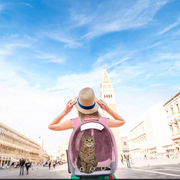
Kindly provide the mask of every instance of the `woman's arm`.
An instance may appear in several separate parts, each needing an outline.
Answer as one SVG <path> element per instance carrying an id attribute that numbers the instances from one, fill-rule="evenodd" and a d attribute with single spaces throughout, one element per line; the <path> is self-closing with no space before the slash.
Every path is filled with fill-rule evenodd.
<path id="1" fill-rule="evenodd" d="M 76 103 L 75 101 L 70 100 L 67 104 L 65 110 L 52 121 L 48 127 L 50 130 L 59 131 L 70 129 L 72 129 L 73 128 L 70 120 L 66 120 L 66 121 L 60 123 L 60 122 L 63 118 L 64 117 L 71 111 L 73 107 Z"/>
<path id="2" fill-rule="evenodd" d="M 114 118 L 115 119 L 110 119 L 109 122 L 109 127 L 119 127 L 124 125 L 125 124 L 125 120 L 119 115 L 111 109 L 109 108 L 105 101 L 104 101 L 100 99 L 100 100 L 97 101 L 97 102 L 101 108 L 102 109 L 104 110 Z"/>

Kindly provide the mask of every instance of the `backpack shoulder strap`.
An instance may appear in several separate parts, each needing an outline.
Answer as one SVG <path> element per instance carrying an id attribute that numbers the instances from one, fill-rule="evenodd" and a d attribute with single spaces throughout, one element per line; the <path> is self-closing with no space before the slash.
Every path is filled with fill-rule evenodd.
<path id="1" fill-rule="evenodd" d="M 72 127 L 73 125 L 73 130 L 75 130 L 81 123 L 81 121 L 79 117 L 71 119 Z"/>
<path id="2" fill-rule="evenodd" d="M 110 125 L 109 124 L 109 118 L 104 117 L 100 117 L 99 121 L 105 125 L 106 126 Z"/>

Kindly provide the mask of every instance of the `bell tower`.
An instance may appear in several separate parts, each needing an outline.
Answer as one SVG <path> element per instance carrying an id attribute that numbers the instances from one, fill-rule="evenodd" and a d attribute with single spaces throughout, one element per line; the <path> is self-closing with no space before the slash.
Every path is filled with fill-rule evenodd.
<path id="1" fill-rule="evenodd" d="M 102 100 L 104 100 L 113 111 L 117 112 L 116 108 L 115 93 L 115 92 L 113 88 L 112 83 L 109 77 L 105 68 L 105 66 L 103 66 L 103 75 L 101 85 L 101 89 L 100 96 Z M 120 132 L 119 128 L 111 128 L 112 131 L 114 135 L 116 142 L 117 149 L 118 155 L 119 158 L 121 153 L 122 155 L 122 150 L 121 139 Z M 107 117 L 113 119 L 113 117 L 107 113 L 107 112 L 103 110 L 103 117 Z"/>

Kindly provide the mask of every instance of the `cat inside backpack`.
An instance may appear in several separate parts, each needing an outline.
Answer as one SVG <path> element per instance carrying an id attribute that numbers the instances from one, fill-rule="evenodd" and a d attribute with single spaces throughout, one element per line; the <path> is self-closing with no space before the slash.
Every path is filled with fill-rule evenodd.
<path id="1" fill-rule="evenodd" d="M 78 155 L 77 164 L 78 169 L 82 172 L 89 173 L 91 173 L 98 170 L 110 170 L 110 168 L 106 167 L 97 167 L 98 163 L 95 152 L 95 146 L 94 135 L 92 136 L 86 136 L 82 135 L 82 145 L 80 151 Z"/>

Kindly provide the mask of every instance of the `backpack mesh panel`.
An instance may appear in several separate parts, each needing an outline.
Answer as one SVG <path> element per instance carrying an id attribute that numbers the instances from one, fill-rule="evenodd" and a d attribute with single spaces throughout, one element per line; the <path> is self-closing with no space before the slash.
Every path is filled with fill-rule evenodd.
<path id="1" fill-rule="evenodd" d="M 102 129 L 104 130 L 91 129 L 87 129 L 83 131 L 80 130 L 80 126 L 75 133 L 71 143 L 71 157 L 73 166 L 75 167 L 77 166 L 76 163 L 79 152 L 82 145 L 82 135 L 86 136 L 90 136 L 93 135 L 94 133 L 95 143 L 95 149 L 96 157 L 98 161 L 98 163 L 105 162 L 106 165 L 104 166 L 109 166 L 112 161 L 115 161 L 115 148 L 112 139 L 111 135 L 107 128 Z M 93 131 L 93 134 L 92 133 Z"/>

